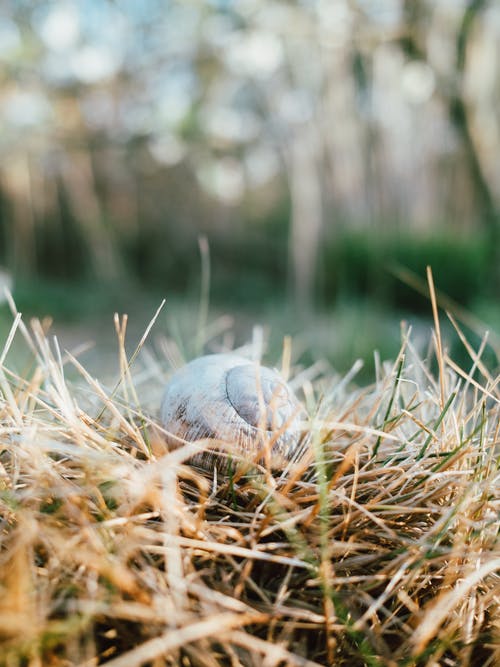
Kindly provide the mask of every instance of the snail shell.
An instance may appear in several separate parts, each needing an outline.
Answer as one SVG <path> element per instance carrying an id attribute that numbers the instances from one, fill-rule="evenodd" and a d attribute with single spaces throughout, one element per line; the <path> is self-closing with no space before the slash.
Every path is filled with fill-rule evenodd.
<path id="1" fill-rule="evenodd" d="M 162 425 L 169 435 L 169 447 L 179 446 L 182 441 L 192 442 L 203 439 L 214 439 L 215 449 L 210 447 L 194 457 L 191 461 L 209 469 L 215 465 L 221 470 L 227 469 L 229 464 L 227 454 L 234 460 L 258 461 L 263 459 L 266 451 L 270 454 L 271 467 L 277 468 L 282 466 L 299 455 L 302 438 L 301 424 L 305 417 L 305 412 L 290 388 L 277 371 L 261 366 L 235 354 L 212 354 L 195 359 L 173 374 L 164 391 L 160 414 Z"/>

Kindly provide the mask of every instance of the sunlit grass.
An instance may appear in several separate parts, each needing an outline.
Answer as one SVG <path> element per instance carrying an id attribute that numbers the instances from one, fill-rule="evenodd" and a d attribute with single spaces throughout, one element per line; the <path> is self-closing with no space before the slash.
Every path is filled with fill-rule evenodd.
<path id="1" fill-rule="evenodd" d="M 153 346 L 143 338 L 131 366 L 125 350 L 125 321 L 116 319 L 118 382 L 104 383 L 89 374 L 77 359 L 60 348 L 36 320 L 29 326 L 14 316 L 0 356 L 0 504 L 2 525 L 0 559 L 0 664 L 7 666 L 106 665 L 110 667 L 149 665 L 349 665 L 496 665 L 499 660 L 500 543 L 498 535 L 499 491 L 500 378 L 483 361 L 484 346 L 469 346 L 469 365 L 457 366 L 436 334 L 430 334 L 425 359 L 409 330 L 403 329 L 403 344 L 393 363 L 377 361 L 373 383 L 362 388 L 354 384 L 357 365 L 347 377 L 332 371 L 330 365 L 294 366 L 291 381 L 306 402 L 311 418 L 308 447 L 302 460 L 275 476 L 254 470 L 227 480 L 189 466 L 192 444 L 167 453 L 156 418 L 160 395 L 171 364 L 180 364 L 191 348 L 160 335 Z M 232 342 L 226 322 L 205 325 L 209 349 L 220 350 Z M 11 367 L 9 345 L 23 343 L 31 360 L 22 374 Z M 261 345 L 257 329 L 252 345 Z"/>

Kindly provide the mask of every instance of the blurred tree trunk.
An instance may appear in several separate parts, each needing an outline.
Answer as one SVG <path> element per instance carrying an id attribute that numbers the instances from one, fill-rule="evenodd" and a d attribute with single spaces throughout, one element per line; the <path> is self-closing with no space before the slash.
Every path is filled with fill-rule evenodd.
<path id="1" fill-rule="evenodd" d="M 89 249 L 95 277 L 105 280 L 112 280 L 118 278 L 122 271 L 119 255 L 106 226 L 105 213 L 95 183 L 95 176 L 90 151 L 83 149 L 72 153 L 67 162 L 63 175 L 65 186 L 72 208 L 72 212 L 81 227 Z"/>
<path id="2" fill-rule="evenodd" d="M 291 139 L 287 155 L 291 204 L 290 259 L 293 281 L 293 291 L 299 309 L 303 312 L 307 312 L 313 303 L 319 248 L 323 225 L 322 188 L 319 161 L 320 146 L 316 131 L 313 124 L 309 123 L 304 127 L 299 128 Z"/>
<path id="3" fill-rule="evenodd" d="M 34 209 L 32 203 L 32 194 L 29 161 L 29 154 L 21 153 L 10 162 L 8 169 L 5 169 L 2 175 L 3 187 L 8 204 L 7 216 L 9 220 L 6 225 L 7 231 L 6 235 L 8 247 L 5 253 L 9 267 L 14 273 L 28 275 L 33 272 L 36 264 L 35 229 Z"/>
<path id="4" fill-rule="evenodd" d="M 467 51 L 470 37 L 476 18 L 488 5 L 487 0 L 472 0 L 464 12 L 456 42 L 456 66 L 457 70 L 456 85 L 449 101 L 449 110 L 450 118 L 460 137 L 465 151 L 481 214 L 481 218 L 491 239 L 496 261 L 500 259 L 500 221 L 498 207 L 481 163 L 480 155 L 474 142 L 468 109 L 463 94 L 463 82 L 467 61 Z"/>

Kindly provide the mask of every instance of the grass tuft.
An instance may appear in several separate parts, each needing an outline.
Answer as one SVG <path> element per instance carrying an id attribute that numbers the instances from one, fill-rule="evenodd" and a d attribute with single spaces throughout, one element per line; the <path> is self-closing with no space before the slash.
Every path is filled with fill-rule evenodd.
<path id="1" fill-rule="evenodd" d="M 27 326 L 17 314 L 0 356 L 0 664 L 5 667 L 84 666 L 130 667 L 172 665 L 215 667 L 219 665 L 280 667 L 336 664 L 348 666 L 495 665 L 500 663 L 500 598 L 499 485 L 500 379 L 481 359 L 486 340 L 476 350 L 454 323 L 471 359 L 470 369 L 459 367 L 449 356 L 438 329 L 425 359 L 416 350 L 407 331 L 396 364 L 378 364 L 376 383 L 362 388 L 324 371 L 294 368 L 289 341 L 285 341 L 283 367 L 303 390 L 311 415 L 309 446 L 301 459 L 276 476 L 256 470 L 220 479 L 187 463 L 197 446 L 189 444 L 167 453 L 155 417 L 167 364 L 145 347 L 150 325 L 130 359 L 125 351 L 125 321 L 115 320 L 118 337 L 118 381 L 108 387 L 88 373 L 81 362 L 58 347 L 38 321 Z M 22 336 L 33 361 L 21 374 L 9 365 L 12 338 Z"/>

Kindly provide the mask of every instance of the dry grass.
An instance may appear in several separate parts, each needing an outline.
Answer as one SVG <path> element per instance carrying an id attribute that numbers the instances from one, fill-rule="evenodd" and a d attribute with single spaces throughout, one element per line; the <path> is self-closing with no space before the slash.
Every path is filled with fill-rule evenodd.
<path id="1" fill-rule="evenodd" d="M 500 376 L 493 377 L 481 361 L 481 352 L 470 348 L 471 368 L 461 370 L 447 356 L 437 327 L 426 361 L 413 347 L 407 335 L 395 365 L 379 364 L 375 384 L 362 390 L 328 372 L 319 377 L 305 371 L 294 379 L 303 388 L 311 413 L 310 446 L 303 460 L 278 476 L 254 468 L 230 480 L 216 479 L 186 464 L 194 446 L 187 445 L 162 457 L 162 437 L 153 422 L 166 367 L 143 348 L 131 369 L 124 352 L 124 323 L 118 323 L 122 380 L 110 390 L 91 377 L 73 357 L 61 352 L 36 321 L 29 328 L 16 316 L 11 333 L 24 338 L 33 355 L 33 365 L 20 375 L 9 369 L 9 338 L 0 357 L 0 496 L 1 518 L 0 585 L 0 663 L 6 667 L 79 666 L 135 667 L 141 665 L 230 666 L 341 665 L 499 665 L 500 548 L 498 539 L 499 485 Z"/>

